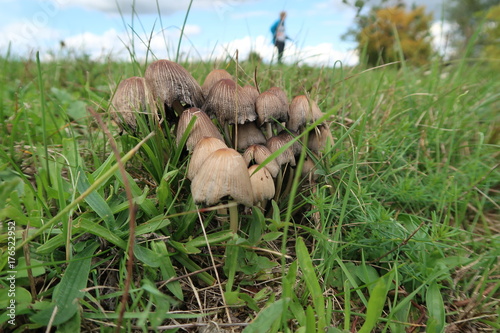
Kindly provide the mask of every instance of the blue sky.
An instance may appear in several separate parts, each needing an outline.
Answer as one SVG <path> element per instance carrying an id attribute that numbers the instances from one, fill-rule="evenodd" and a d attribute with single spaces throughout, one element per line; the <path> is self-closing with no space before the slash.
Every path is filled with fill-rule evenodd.
<path id="1" fill-rule="evenodd" d="M 0 49 L 5 51 L 9 42 L 13 53 L 23 55 L 39 51 L 45 59 L 58 50 L 60 41 L 64 41 L 67 47 L 86 53 L 97 59 L 108 55 L 124 58 L 128 57 L 127 47 L 135 46 L 135 53 L 141 57 L 146 53 L 145 41 L 149 40 L 150 48 L 158 58 L 174 58 L 180 33 L 190 0 L 158 0 L 161 16 L 155 0 L 135 0 L 135 15 L 131 11 L 133 0 L 0 0 L 3 9 L 0 13 Z M 286 10 L 288 14 L 286 24 L 287 34 L 294 40 L 286 45 L 285 62 L 299 61 L 310 64 L 331 65 L 338 61 L 353 65 L 357 60 L 353 42 L 344 41 L 340 38 L 354 23 L 355 9 L 337 0 L 194 0 L 189 14 L 181 47 L 181 56 L 191 59 L 214 59 L 234 54 L 238 50 L 240 58 L 245 59 L 251 50 L 258 52 L 266 61 L 270 61 L 274 55 L 269 27 L 278 17 L 280 11 Z M 437 12 L 439 8 L 434 0 L 413 0 L 418 4 L 423 4 Z"/>

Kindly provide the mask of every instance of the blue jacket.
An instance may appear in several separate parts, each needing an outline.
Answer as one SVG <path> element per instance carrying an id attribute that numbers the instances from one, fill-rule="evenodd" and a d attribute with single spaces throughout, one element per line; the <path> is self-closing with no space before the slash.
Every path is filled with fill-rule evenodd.
<path id="1" fill-rule="evenodd" d="M 275 43 L 276 33 L 278 27 L 281 21 L 281 19 L 279 19 L 271 26 L 270 30 L 272 34 L 272 40 L 273 44 Z M 283 24 L 284 26 L 284 21 Z"/>

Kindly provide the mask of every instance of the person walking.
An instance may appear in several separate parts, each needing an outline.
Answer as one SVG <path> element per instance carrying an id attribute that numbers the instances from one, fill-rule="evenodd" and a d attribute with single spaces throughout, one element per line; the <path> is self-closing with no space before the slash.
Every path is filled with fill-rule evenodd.
<path id="1" fill-rule="evenodd" d="M 285 24 L 284 26 L 286 16 L 286 12 L 282 11 L 280 14 L 280 18 L 271 26 L 271 32 L 273 36 L 273 43 L 277 49 L 278 53 L 278 63 L 282 63 L 283 52 L 285 47 L 285 43 L 286 39 L 290 39 L 286 36 L 285 29 Z"/>

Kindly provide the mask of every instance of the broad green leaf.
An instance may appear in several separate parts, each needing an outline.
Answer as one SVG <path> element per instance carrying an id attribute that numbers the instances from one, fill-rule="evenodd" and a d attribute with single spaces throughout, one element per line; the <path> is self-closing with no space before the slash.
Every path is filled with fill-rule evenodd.
<path id="1" fill-rule="evenodd" d="M 162 258 L 155 252 L 143 246 L 136 244 L 135 243 L 134 250 L 134 254 L 138 260 L 151 267 L 159 267 Z"/>
<path id="2" fill-rule="evenodd" d="M 82 252 L 76 254 L 66 269 L 61 280 L 54 290 L 51 307 L 31 316 L 32 321 L 40 324 L 47 325 L 52 319 L 52 324 L 56 326 L 69 320 L 78 311 L 78 299 L 84 297 L 84 291 L 82 291 L 87 285 L 87 281 L 91 265 L 92 255 L 100 244 L 94 243 L 85 248 Z M 52 315 L 55 311 L 55 316 Z"/>
<path id="3" fill-rule="evenodd" d="M 172 263 L 171 260 L 170 254 L 167 249 L 165 243 L 160 241 L 152 242 L 152 249 L 159 254 L 163 258 L 160 262 L 160 268 L 163 280 L 168 280 L 172 278 L 177 276 L 177 272 Z M 179 300 L 183 301 L 183 292 L 182 287 L 179 281 L 172 281 L 166 284 L 166 286 Z"/>
<path id="4" fill-rule="evenodd" d="M 283 307 L 284 299 L 280 299 L 261 310 L 257 316 L 243 331 L 243 333 L 263 333 L 268 332 L 271 328 L 275 321 L 280 320 L 283 311 Z"/>
<path id="5" fill-rule="evenodd" d="M 30 261 L 30 265 L 32 276 L 34 277 L 42 275 L 45 273 L 45 269 L 43 266 L 43 262 L 40 261 L 35 259 L 31 259 Z M 28 277 L 28 272 L 27 267 L 26 260 L 23 256 L 18 259 L 16 270 L 17 270 L 17 278 L 24 278 Z"/>
<path id="6" fill-rule="evenodd" d="M 379 320 L 383 310 L 386 300 L 386 298 L 391 281 L 390 278 L 393 274 L 389 273 L 379 278 L 371 292 L 368 302 L 366 314 L 365 321 L 358 333 L 368 333 L 372 331 L 376 324 Z"/>
<path id="7" fill-rule="evenodd" d="M 429 333 L 436 333 L 443 332 L 446 323 L 445 318 L 445 309 L 443 299 L 438 285 L 435 281 L 430 284 L 427 290 L 426 295 L 426 304 L 428 312 L 428 316 L 426 332 Z"/>
<path id="8" fill-rule="evenodd" d="M 113 213 L 110 207 L 98 192 L 94 191 L 87 196 L 85 200 L 89 205 L 105 222 L 109 230 L 116 230 L 116 225 Z M 80 193 L 84 193 L 90 186 L 90 184 L 82 168 L 78 168 L 77 188 Z"/>

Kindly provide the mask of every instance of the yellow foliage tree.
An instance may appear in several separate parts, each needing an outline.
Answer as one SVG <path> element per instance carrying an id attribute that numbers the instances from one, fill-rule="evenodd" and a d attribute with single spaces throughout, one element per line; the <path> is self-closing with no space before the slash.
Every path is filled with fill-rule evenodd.
<path id="1" fill-rule="evenodd" d="M 487 20 L 484 26 L 484 42 L 483 54 L 495 68 L 500 69 L 500 4 L 491 8 L 490 9 L 487 14 L 486 19 Z"/>
<path id="2" fill-rule="evenodd" d="M 428 62 L 432 50 L 430 32 L 430 23 L 432 19 L 432 15 L 425 13 L 425 7 L 421 6 L 409 11 L 402 6 L 395 6 L 386 8 L 372 9 L 371 13 L 360 23 L 362 29 L 358 33 L 356 37 L 360 50 L 366 53 L 368 64 L 373 65 L 401 60 L 401 53 L 405 60 L 416 65 L 422 65 Z"/>

